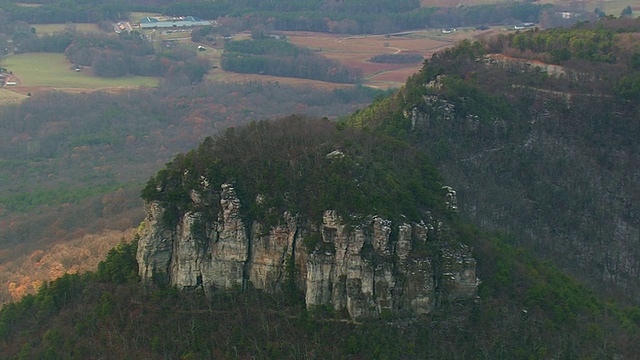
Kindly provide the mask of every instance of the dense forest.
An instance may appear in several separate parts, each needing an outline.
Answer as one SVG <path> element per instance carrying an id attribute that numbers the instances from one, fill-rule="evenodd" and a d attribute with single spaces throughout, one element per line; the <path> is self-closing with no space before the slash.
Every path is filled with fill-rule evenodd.
<path id="1" fill-rule="evenodd" d="M 443 302 L 433 313 L 414 319 L 396 319 L 389 317 L 361 322 L 347 321 L 341 313 L 327 308 L 306 309 L 296 290 L 268 295 L 257 290 L 215 291 L 207 297 L 197 290 L 181 292 L 161 284 L 142 286 L 139 282 L 135 257 L 136 242 L 121 244 L 111 251 L 95 272 L 81 275 L 66 275 L 44 286 L 39 293 L 5 306 L 0 313 L 0 337 L 4 358 L 127 358 L 194 358 L 201 359 L 238 357 L 279 358 L 471 358 L 583 358 L 589 356 L 600 358 L 633 357 L 637 354 L 638 310 L 601 301 L 590 291 L 546 262 L 536 261 L 525 249 L 512 247 L 509 236 L 483 232 L 458 220 L 454 220 L 450 229 L 457 239 L 474 247 L 482 282 L 477 297 L 468 301 Z M 305 190 L 303 180 L 316 181 L 357 197 L 359 192 L 346 179 L 339 170 L 362 171 L 362 187 L 382 181 L 401 190 L 416 182 L 438 185 L 437 176 L 431 167 L 429 177 L 395 184 L 386 172 L 374 171 L 379 164 L 384 171 L 395 171 L 385 165 L 409 157 L 407 150 L 420 152 L 407 142 L 395 138 L 354 130 L 325 120 L 292 117 L 273 123 L 256 123 L 204 141 L 198 149 L 177 157 L 148 184 L 144 197 L 158 196 L 179 206 L 183 189 L 178 185 L 193 182 L 174 174 L 197 173 L 223 177 L 238 177 L 239 187 L 250 198 L 256 190 L 278 192 L 292 186 L 291 200 L 300 199 L 301 211 L 308 211 L 305 200 L 323 198 Z M 306 169 L 314 169 L 312 154 L 325 153 L 327 144 L 344 146 L 347 156 L 358 155 L 357 161 L 370 166 L 361 169 L 343 164 L 319 174 L 307 174 Z M 380 203 L 348 200 L 343 205 L 380 206 L 379 211 L 408 212 L 413 205 L 403 209 L 383 208 L 392 205 L 382 196 Z M 300 169 L 305 177 L 277 179 L 280 166 L 291 167 L 292 175 Z M 362 190 L 363 195 L 386 196 L 374 186 Z M 291 152 L 301 155 L 291 164 Z M 295 204 L 279 197 L 285 207 Z M 275 189 L 266 186 L 274 176 Z M 425 194 L 439 191 L 437 187 L 425 190 Z M 339 205 L 341 197 L 327 199 Z M 265 146 L 271 146 L 272 152 L 259 151 Z M 336 183 L 329 181 L 333 176 L 343 180 Z M 402 173 L 419 169 L 403 168 Z M 261 163 L 260 171 L 251 171 Z M 158 195 L 157 186 L 165 190 Z"/>
<path id="2" fill-rule="evenodd" d="M 638 74 L 634 59 L 638 58 L 638 45 L 630 34 L 637 30 L 638 20 L 612 20 L 608 19 L 595 24 L 582 24 L 573 28 L 523 32 L 491 39 L 484 42 L 464 42 L 454 48 L 441 52 L 428 61 L 421 72 L 411 77 L 401 91 L 350 117 L 349 124 L 406 138 L 432 155 L 439 169 L 458 191 L 463 217 L 482 225 L 515 233 L 517 244 L 535 250 L 536 254 L 555 261 L 562 268 L 610 295 L 629 296 L 636 302 L 640 293 L 636 275 L 640 261 L 636 254 L 639 224 L 637 204 L 637 137 L 639 133 L 637 91 Z M 540 59 L 558 62 L 558 66 L 542 63 Z"/>
<path id="3" fill-rule="evenodd" d="M 83 94 L 53 92 L 34 95 L 19 105 L 0 107 L 0 246 L 3 265 L 0 269 L 0 303 L 10 300 L 10 283 L 28 284 L 30 292 L 39 285 L 31 285 L 37 277 L 50 278 L 48 266 L 34 266 L 42 256 L 30 255 L 38 249 L 47 249 L 70 240 L 107 229 L 123 231 L 137 226 L 143 215 L 139 191 L 149 177 L 175 154 L 193 148 L 207 136 L 229 127 L 294 112 L 333 118 L 347 114 L 365 106 L 384 92 L 358 87 L 334 90 L 322 90 L 305 87 L 293 87 L 275 83 L 249 83 L 245 84 L 205 84 L 179 89 L 132 90 L 117 94 L 100 92 Z"/>
<path id="4" fill-rule="evenodd" d="M 342 2 L 311 0 L 304 1 L 286 0 L 270 2 L 258 1 L 239 1 L 225 0 L 212 2 L 206 1 L 177 2 L 144 0 L 123 2 L 119 1 L 97 2 L 92 0 L 54 1 L 39 1 L 40 6 L 21 6 L 18 1 L 2 0 L 0 6 L 3 10 L 2 15 L 19 22 L 32 24 L 45 23 L 98 23 L 119 20 L 127 20 L 127 14 L 133 11 L 159 13 L 170 15 L 190 15 L 205 19 L 233 18 L 237 30 L 248 30 L 259 23 L 273 30 L 296 30 L 347 33 L 387 33 L 429 27 L 450 27 L 473 26 L 511 22 L 539 22 L 544 11 L 551 8 L 551 5 L 540 5 L 527 2 L 516 2 L 505 4 L 482 5 L 451 8 L 422 8 L 418 0 L 386 1 L 382 0 L 370 1 L 355 0 Z"/>
<path id="5" fill-rule="evenodd" d="M 229 41 L 225 43 L 224 52 L 221 63 L 223 69 L 234 72 L 260 74 L 309 79 L 341 83 L 357 83 L 362 77 L 361 70 L 348 68 L 336 61 L 332 61 L 305 48 L 300 47 L 281 40 L 273 39 L 255 39 L 249 40 Z"/>
<path id="6" fill-rule="evenodd" d="M 74 94 L 54 91 L 31 96 L 19 105 L 0 106 L 0 304 L 0 357 L 9 359 L 166 358 L 197 359 L 238 358 L 489 358 L 520 359 L 635 358 L 639 357 L 640 291 L 638 152 L 640 81 L 640 46 L 637 42 L 638 20 L 606 18 L 562 29 L 520 31 L 478 41 L 467 41 L 436 55 L 395 94 L 354 86 L 337 90 L 291 87 L 277 83 L 215 84 L 199 82 L 210 65 L 199 61 L 192 47 L 151 50 L 137 33 L 111 37 L 68 31 L 51 35 L 36 34 L 30 24 L 73 21 L 107 24 L 137 10 L 220 19 L 221 31 L 294 29 L 346 33 L 385 33 L 415 28 L 548 21 L 550 5 L 516 3 L 448 8 L 419 8 L 419 1 L 223 1 L 207 2 L 70 0 L 37 2 L 0 0 L 0 50 L 18 43 L 18 51 L 63 52 L 76 63 L 92 65 L 98 75 L 110 77 L 137 74 L 165 77 L 160 88 Z M 284 209 L 310 213 L 332 206 L 347 219 L 367 211 L 395 218 L 414 218 L 425 206 L 451 220 L 451 236 L 472 247 L 481 284 L 474 300 L 443 302 L 430 315 L 402 320 L 387 316 L 358 323 L 327 307 L 306 309 L 296 288 L 270 295 L 254 289 L 213 292 L 208 298 L 198 291 L 181 291 L 161 284 L 141 285 L 137 273 L 136 240 L 117 245 L 95 271 L 59 276 L 68 270 L 103 230 L 126 239 L 143 218 L 140 198 L 161 201 L 187 212 L 187 190 L 204 173 L 219 181 L 235 180 L 243 200 L 267 194 L 261 207 L 247 208 L 247 215 L 275 225 Z M 442 183 L 451 184 L 458 193 L 459 215 L 441 207 Z M 270 54 L 254 54 L 258 41 L 227 43 L 231 50 L 268 60 Z M 331 166 L 319 170 L 330 144 L 343 150 Z M 66 254 L 58 267 L 50 265 L 45 251 L 60 247 Z M 286 44 L 280 50 L 294 59 L 305 52 Z M 272 123 L 259 120 L 285 116 L 300 113 Z M 420 160 L 404 167 L 408 155 Z"/>
<path id="7" fill-rule="evenodd" d="M 206 179 L 208 187 L 217 189 L 224 183 L 232 182 L 242 203 L 246 205 L 245 216 L 269 224 L 277 224 L 285 210 L 318 221 L 325 209 L 333 209 L 343 218 L 356 224 L 362 216 L 375 214 L 391 220 L 419 221 L 426 208 L 434 215 L 449 215 L 445 206 L 447 193 L 440 178 L 424 154 L 417 153 L 405 144 L 389 139 L 368 136 L 348 128 L 338 130 L 333 121 L 309 121 L 293 116 L 273 124 L 266 122 L 253 122 L 243 129 L 230 129 L 215 138 L 207 138 L 197 149 L 176 157 L 147 184 L 142 192 L 144 201 L 160 201 L 168 207 L 167 215 L 195 210 L 189 195 L 192 189 L 200 189 L 201 179 Z M 221 210 L 216 202 L 204 201 L 205 211 L 215 217 Z M 338 151 L 335 159 L 327 158 L 327 154 Z M 263 200 L 258 204 L 251 200 L 259 196 Z"/>

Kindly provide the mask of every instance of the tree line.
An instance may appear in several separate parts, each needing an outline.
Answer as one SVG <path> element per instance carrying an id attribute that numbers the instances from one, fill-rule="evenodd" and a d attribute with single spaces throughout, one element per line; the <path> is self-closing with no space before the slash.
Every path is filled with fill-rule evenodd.
<path id="1" fill-rule="evenodd" d="M 91 66 L 96 75 L 106 77 L 116 77 L 130 75 L 153 76 L 159 76 L 175 82 L 181 82 L 185 84 L 200 82 L 211 67 L 207 58 L 198 57 L 194 47 L 175 43 L 169 50 L 156 51 L 150 42 L 146 41 L 138 32 L 130 34 L 122 34 L 117 38 L 106 35 L 91 34 L 76 36 L 69 46 L 65 50 L 65 56 L 76 65 Z"/>
<path id="2" fill-rule="evenodd" d="M 205 137 L 227 128 L 285 113 L 295 113 L 334 118 L 347 114 L 370 103 L 372 98 L 390 93 L 359 86 L 347 87 L 334 90 L 290 86 L 276 82 L 262 83 L 256 81 L 245 83 L 204 83 L 182 86 L 165 82 L 157 89 L 132 89 L 117 93 L 99 92 L 72 94 L 55 91 L 34 94 L 21 104 L 0 106 L 0 232 L 0 262 L 26 256 L 39 249 L 46 250 L 53 243 L 64 243 L 86 234 L 98 233 L 104 228 L 124 230 L 136 226 L 143 217 L 142 203 L 138 195 L 145 181 L 176 154 L 194 147 Z M 31 282 L 25 284 L 5 267 L 0 273 L 0 303 L 10 299 L 8 284 L 12 282 L 31 287 Z M 125 191 L 123 204 L 114 210 L 110 199 L 122 187 Z"/>
<path id="3" fill-rule="evenodd" d="M 544 31 L 535 30 L 503 35 L 494 40 L 494 44 L 501 42 L 500 47 L 493 50 L 502 51 L 508 47 L 516 49 L 522 52 L 528 51 L 545 57 L 540 59 L 555 64 L 561 64 L 573 59 L 595 62 L 615 63 L 618 50 L 615 41 L 615 32 L 602 26 L 591 28 L 555 28 Z"/>
<path id="4" fill-rule="evenodd" d="M 241 1 L 224 0 L 211 2 L 206 1 L 182 2 L 155 1 L 101 2 L 78 0 L 71 0 L 63 2 L 53 1 L 44 3 L 39 6 L 19 6 L 9 0 L 3 0 L 0 4 L 5 13 L 13 21 L 20 21 L 32 24 L 41 23 L 99 23 L 105 21 L 126 20 L 128 13 L 133 11 L 154 12 L 170 15 L 191 15 L 206 19 L 215 19 L 223 17 L 232 17 L 243 23 L 246 30 L 259 23 L 277 30 L 292 30 L 349 33 L 386 33 L 426 27 L 453 27 L 503 23 L 514 19 L 521 22 L 538 22 L 542 10 L 550 6 L 530 3 L 518 3 L 450 8 L 421 8 L 418 0 L 386 1 L 382 0 L 368 1 L 358 0 L 337 2 L 312 0 L 304 1 L 281 0 L 268 2 L 251 0 Z"/>
<path id="5" fill-rule="evenodd" d="M 33 24 L 74 22 L 77 23 L 95 23 L 104 20 L 114 20 L 123 19 L 124 13 L 119 11 L 119 6 L 113 6 L 96 4 L 90 5 L 87 4 L 67 5 L 60 3 L 45 4 L 40 6 L 21 6 L 12 1 L 3 1 L 0 6 L 11 15 L 12 19 Z"/>
<path id="6" fill-rule="evenodd" d="M 261 74 L 317 80 L 341 83 L 355 83 L 361 80 L 362 76 L 361 70 L 348 68 L 335 61 L 330 60 L 305 48 L 300 47 L 284 41 L 273 39 L 257 39 L 255 40 L 248 40 L 230 41 L 226 43 L 221 63 L 223 69 L 231 72 Z"/>
<path id="7" fill-rule="evenodd" d="M 640 86 L 636 35 L 639 22 L 635 19 L 604 19 L 595 24 L 579 24 L 572 28 L 512 34 L 511 39 L 522 39 L 524 50 L 495 46 L 496 38 L 478 42 L 466 41 L 432 56 L 419 73 L 412 76 L 398 94 L 354 115 L 349 121 L 356 126 L 408 138 L 428 152 L 469 205 L 460 212 L 468 218 L 516 234 L 521 246 L 530 246 L 543 256 L 554 259 L 566 270 L 604 292 L 620 291 L 637 301 L 640 287 L 635 278 L 627 276 L 627 268 L 610 262 L 619 275 L 603 284 L 604 271 L 595 264 L 629 253 L 626 244 L 636 244 L 635 235 L 618 232 L 615 223 L 625 221 L 631 229 L 638 226 L 638 187 L 633 170 L 640 164 L 635 138 L 640 136 L 640 124 L 637 120 Z M 572 57 L 562 63 L 562 73 L 548 74 L 542 63 L 531 60 L 544 59 L 547 51 L 562 44 L 569 48 Z M 625 194 L 614 198 L 606 195 L 612 188 Z M 539 44 L 524 42 L 535 39 L 546 39 Z M 493 61 L 496 52 L 506 61 Z M 638 258 L 628 260 L 638 265 Z"/>
<path id="8" fill-rule="evenodd" d="M 416 63 L 421 62 L 425 59 L 422 55 L 416 54 L 406 54 L 400 53 L 398 54 L 384 54 L 373 56 L 369 61 L 376 63 L 388 63 L 397 64 Z"/>
<path id="9" fill-rule="evenodd" d="M 475 227 L 458 222 L 452 224 L 450 231 L 459 240 L 474 246 L 474 254 L 478 259 L 478 274 L 483 280 L 475 301 L 445 302 L 431 313 L 407 321 L 388 316 L 361 323 L 346 322 L 341 312 L 325 307 L 306 309 L 297 291 L 266 294 L 257 290 L 214 290 L 205 296 L 201 290 L 183 291 L 161 284 L 141 285 L 137 273 L 137 241 L 117 244 L 92 273 L 68 275 L 44 284 L 38 293 L 0 308 L 0 356 L 6 359 L 40 358 L 45 359 L 72 359 L 121 357 L 201 359 L 243 357 L 279 358 L 301 358 L 317 356 L 324 358 L 404 358 L 408 359 L 439 358 L 546 358 L 556 356 L 575 358 L 620 356 L 634 358 L 640 351 L 637 339 L 640 322 L 640 312 L 637 307 L 602 301 L 574 279 L 545 262 L 535 260 L 529 253 L 512 245 L 514 239 L 508 235 L 481 231 Z"/>
<path id="10" fill-rule="evenodd" d="M 37 52 L 47 52 L 64 53 L 68 60 L 74 64 L 81 66 L 90 66 L 95 75 L 103 77 L 119 77 L 131 75 L 164 77 L 167 81 L 175 83 L 188 84 L 200 82 L 210 69 L 210 63 L 206 58 L 197 56 L 195 47 L 182 44 L 174 44 L 168 49 L 155 50 L 152 43 L 144 39 L 140 32 L 122 33 L 115 37 L 109 34 L 89 33 L 85 34 L 78 32 L 71 28 L 59 33 L 39 35 L 28 26 L 15 27 L 12 38 L 16 53 Z"/>

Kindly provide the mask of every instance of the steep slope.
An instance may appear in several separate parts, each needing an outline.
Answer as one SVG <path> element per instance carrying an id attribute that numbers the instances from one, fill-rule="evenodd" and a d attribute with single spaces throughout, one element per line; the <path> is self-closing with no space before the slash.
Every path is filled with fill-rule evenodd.
<path id="1" fill-rule="evenodd" d="M 44 358 L 59 359 L 156 359 L 297 358 L 342 359 L 396 358 L 416 359 L 517 358 L 637 358 L 639 353 L 638 307 L 623 308 L 597 300 L 593 293 L 546 262 L 538 262 L 523 250 L 508 245 L 504 235 L 488 234 L 460 222 L 455 212 L 451 189 L 442 187 L 439 176 L 414 147 L 394 139 L 338 127 L 329 121 L 292 118 L 273 123 L 260 122 L 205 141 L 197 150 L 178 156 L 149 182 L 143 193 L 151 212 L 141 238 L 113 249 L 95 273 L 64 276 L 17 303 L 8 304 L 0 310 L 0 356 L 4 359 Z M 461 282 L 456 271 L 476 265 L 481 280 L 475 297 L 475 274 L 471 273 L 472 288 L 455 287 Z M 346 305 L 340 305 L 332 295 L 341 293 L 340 258 L 345 260 Z M 473 247 L 473 257 L 455 256 L 460 250 Z M 330 291 L 316 291 L 309 302 L 311 290 L 322 282 Z M 367 295 L 364 274 L 376 287 Z M 401 196 L 407 185 L 416 196 Z M 206 266 L 218 266 L 217 271 L 206 273 Z M 303 263 L 298 252 L 308 254 Z M 163 243 L 172 252 L 161 252 Z"/>
<path id="2" fill-rule="evenodd" d="M 261 122 L 240 130 L 229 131 L 215 139 L 207 139 L 198 149 L 176 159 L 148 183 L 143 193 L 147 206 L 146 230 L 139 242 L 138 257 L 141 278 L 146 281 L 165 281 L 181 289 L 203 288 L 207 293 L 214 288 L 253 287 L 273 293 L 288 288 L 301 288 L 308 306 L 329 306 L 339 311 L 344 310 L 353 318 L 378 317 L 385 312 L 409 315 L 428 313 L 440 302 L 473 297 L 479 282 L 475 275 L 475 261 L 468 246 L 460 244 L 450 226 L 455 218 L 455 191 L 443 185 L 425 158 L 402 142 L 339 128 L 332 122 L 291 117 L 274 123 Z"/>
<path id="3" fill-rule="evenodd" d="M 78 359 L 145 358 L 154 359 L 285 358 L 352 359 L 375 358 L 632 359 L 640 357 L 640 312 L 637 307 L 620 308 L 613 302 L 604 302 L 571 277 L 513 245 L 529 245 L 576 272 L 590 270 L 600 254 L 588 254 L 588 250 L 621 254 L 621 247 L 587 242 L 563 216 L 577 214 L 593 228 L 609 230 L 611 218 L 633 219 L 633 205 L 623 214 L 614 205 L 592 217 L 607 196 L 611 204 L 627 204 L 635 193 L 629 171 L 617 171 L 621 149 L 626 151 L 625 164 L 633 165 L 635 120 L 636 80 L 615 71 L 616 63 L 596 63 L 595 69 L 611 70 L 605 86 L 583 67 L 558 64 L 572 77 L 553 77 L 546 71 L 530 71 L 532 59 L 503 61 L 484 54 L 492 46 L 512 49 L 514 37 L 499 45 L 465 43 L 432 59 L 396 96 L 382 100 L 338 126 L 328 121 L 292 118 L 273 123 L 256 123 L 204 141 L 197 150 L 178 156 L 146 184 L 142 197 L 149 203 L 146 227 L 138 242 L 117 246 L 95 274 L 67 275 L 45 286 L 39 293 L 0 310 L 0 358 L 29 358 Z M 456 268 L 446 268 L 450 257 L 454 264 L 477 266 L 469 280 L 482 279 L 472 297 L 456 295 Z M 427 259 L 433 264 L 424 280 L 433 279 L 433 292 L 427 282 L 404 281 L 402 253 L 408 261 Z M 371 277 L 377 285 L 394 284 L 403 296 L 378 298 L 378 286 L 366 297 L 364 277 Z M 484 232 L 460 221 L 453 207 L 459 207 L 465 216 L 492 227 L 512 230 L 517 235 Z M 428 291 L 427 313 L 412 303 L 410 282 Z M 358 272 L 345 271 L 346 306 L 341 305 L 340 259 L 348 259 L 347 270 L 359 257 Z M 427 149 L 447 177 L 441 177 L 419 149 Z M 471 249 L 473 258 L 458 258 L 448 250 Z M 312 257 L 329 260 L 315 265 L 322 271 L 309 271 Z M 603 164 L 613 163 L 600 177 L 591 177 Z M 418 228 L 433 226 L 423 243 Z M 457 203 L 448 184 L 459 183 Z M 635 281 L 618 275 L 616 284 Z M 206 272 L 215 263 L 223 272 Z M 588 102 L 590 111 L 574 112 Z M 570 247 L 569 236 L 582 246 Z M 570 262 L 578 254 L 585 263 Z M 553 163 L 561 153 L 566 162 Z M 359 238 L 363 247 L 350 247 Z M 580 75 L 595 80 L 578 82 Z"/>
<path id="4" fill-rule="evenodd" d="M 35 94 L 22 104 L 13 106 L 0 106 L 0 264 L 0 303 L 6 303 L 26 290 L 33 294 L 37 288 L 34 283 L 47 282 L 69 270 L 83 257 L 84 250 L 69 244 L 82 240 L 85 234 L 94 242 L 105 242 L 106 238 L 94 238 L 105 229 L 116 229 L 129 232 L 144 219 L 144 210 L 138 194 L 145 181 L 177 153 L 196 147 L 206 136 L 230 127 L 291 112 L 294 108 L 311 116 L 343 116 L 369 104 L 378 92 L 360 87 L 336 90 L 324 90 L 307 87 L 291 87 L 282 83 L 223 84 L 209 83 L 166 91 L 159 89 L 136 90 L 117 94 L 97 92 L 85 94 L 68 94 L 57 92 Z M 68 259 L 58 263 L 62 267 L 39 259 L 53 246 L 62 250 L 67 245 L 71 245 L 59 253 Z M 91 269 L 121 237 L 119 236 L 96 254 Z M 48 273 L 49 265 L 55 265 L 55 271 Z"/>
<path id="5" fill-rule="evenodd" d="M 413 76 L 398 94 L 352 116 L 347 123 L 355 126 L 393 134 L 407 139 L 432 155 L 437 166 L 449 184 L 458 190 L 461 216 L 483 227 L 504 230 L 514 234 L 514 244 L 531 249 L 598 289 L 631 297 L 635 303 L 640 302 L 640 221 L 638 169 L 640 162 L 637 140 L 640 133 L 638 98 L 639 45 L 633 32 L 638 28 L 638 22 L 621 19 L 567 29 L 516 33 L 476 43 L 466 42 L 429 60 L 420 73 Z"/>

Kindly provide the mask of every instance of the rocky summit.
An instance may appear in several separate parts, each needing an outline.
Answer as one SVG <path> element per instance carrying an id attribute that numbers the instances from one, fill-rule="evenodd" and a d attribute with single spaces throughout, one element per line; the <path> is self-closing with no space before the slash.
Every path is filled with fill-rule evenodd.
<path id="1" fill-rule="evenodd" d="M 145 232 L 139 243 L 137 255 L 141 278 L 149 282 L 159 277 L 180 289 L 204 288 L 205 292 L 214 288 L 253 287 L 270 292 L 281 291 L 291 280 L 302 290 L 307 307 L 326 305 L 338 310 L 345 309 L 352 318 L 364 318 L 377 317 L 386 312 L 403 315 L 417 315 L 431 312 L 439 301 L 474 297 L 479 281 L 475 273 L 476 262 L 468 246 L 458 243 L 452 245 L 441 240 L 446 229 L 442 223 L 431 218 L 418 222 L 393 223 L 377 216 L 367 216 L 366 220 L 355 226 L 347 225 L 333 209 L 324 211 L 320 226 L 311 226 L 309 222 L 287 213 L 283 215 L 286 222 L 269 228 L 258 222 L 245 224 L 240 213 L 242 205 L 231 184 L 223 184 L 219 192 L 221 210 L 215 220 L 203 222 L 204 214 L 197 212 L 186 212 L 174 226 L 162 222 L 163 206 L 157 202 L 148 202 Z M 430 256 L 412 256 L 414 246 L 431 247 L 437 250 Z"/>
<path id="2" fill-rule="evenodd" d="M 276 149 L 252 162 L 245 146 L 219 146 L 235 134 L 228 133 L 217 140 L 207 140 L 203 146 L 170 164 L 167 171 L 151 179 L 142 197 L 146 197 L 146 224 L 137 249 L 139 274 L 144 281 L 155 282 L 156 280 L 180 289 L 203 289 L 207 293 L 216 288 L 257 288 L 271 293 L 293 289 L 298 294 L 303 294 L 307 307 L 327 306 L 352 318 L 375 318 L 387 314 L 413 316 L 432 312 L 441 302 L 474 297 L 479 283 L 471 248 L 459 242 L 448 224 L 457 215 L 456 192 L 426 174 L 410 175 L 422 160 L 400 145 L 395 154 L 404 154 L 392 165 L 393 157 L 386 159 L 367 154 L 368 138 L 337 131 L 335 124 L 297 118 L 247 128 L 241 138 L 251 138 L 251 146 L 260 147 L 253 140 L 269 142 L 261 133 L 284 134 L 278 131 L 283 126 L 295 133 L 296 129 L 316 128 L 313 132 L 297 133 L 299 148 L 286 154 L 307 153 L 307 158 L 288 158 Z M 290 140 L 277 140 L 278 148 L 292 146 Z M 407 203 L 396 211 L 386 206 L 391 203 Z M 284 174 L 268 174 L 268 169 L 280 169 Z M 405 186 L 412 188 L 416 194 L 403 192 Z M 388 171 L 387 166 L 399 166 L 397 171 Z M 229 170 L 243 168 L 246 161 L 247 172 Z M 255 176 L 266 168 L 266 176 Z M 323 196 L 327 193 L 338 193 L 340 196 Z M 268 183 L 278 176 L 284 180 Z"/>

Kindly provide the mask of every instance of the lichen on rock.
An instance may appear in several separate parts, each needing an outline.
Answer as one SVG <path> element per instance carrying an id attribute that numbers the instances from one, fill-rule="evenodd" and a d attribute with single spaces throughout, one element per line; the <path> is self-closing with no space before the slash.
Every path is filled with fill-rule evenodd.
<path id="1" fill-rule="evenodd" d="M 141 277 L 148 282 L 160 280 L 181 289 L 201 288 L 206 292 L 216 288 L 257 288 L 271 293 L 296 289 L 303 294 L 307 307 L 328 306 L 357 318 L 378 317 L 383 314 L 416 315 L 430 312 L 443 300 L 472 296 L 475 291 L 475 261 L 465 261 L 450 271 L 456 277 L 443 278 L 444 263 L 450 258 L 465 258 L 471 254 L 446 229 L 457 217 L 455 191 L 444 185 L 426 156 L 404 142 L 352 129 L 340 129 L 335 123 L 291 117 L 275 122 L 260 122 L 244 128 L 226 132 L 217 139 L 207 138 L 199 148 L 177 157 L 148 182 L 142 194 L 147 208 L 146 227 L 137 253 Z"/>
<path id="2" fill-rule="evenodd" d="M 311 226 L 309 222 L 287 213 L 283 215 L 286 221 L 265 231 L 260 223 L 245 224 L 240 215 L 242 205 L 231 184 L 222 184 L 220 192 L 220 214 L 215 220 L 208 220 L 198 212 L 185 213 L 174 228 L 170 228 L 160 220 L 163 209 L 159 203 L 147 203 L 147 214 L 145 232 L 140 241 L 138 256 L 141 277 L 146 281 L 151 281 L 159 275 L 173 285 L 181 289 L 201 287 L 206 291 L 216 288 L 227 288 L 252 286 L 270 292 L 281 291 L 286 281 L 286 261 L 292 257 L 296 268 L 294 281 L 304 293 L 305 302 L 308 307 L 329 306 L 337 310 L 345 310 L 352 318 L 366 318 L 377 317 L 386 312 L 401 315 L 412 316 L 429 313 L 434 309 L 438 297 L 450 300 L 473 297 L 479 282 L 475 273 L 475 261 L 468 246 L 446 242 L 426 236 L 429 228 L 443 226 L 441 222 L 429 223 L 404 222 L 396 225 L 378 216 L 369 216 L 357 226 L 347 225 L 334 210 L 326 210 L 318 227 Z M 434 259 L 413 253 L 413 244 L 423 244 L 428 241 L 438 250 Z M 321 238 L 314 248 L 303 246 L 303 237 L 313 232 L 319 233 Z M 440 263 L 441 273 L 436 272 L 435 263 Z"/>

